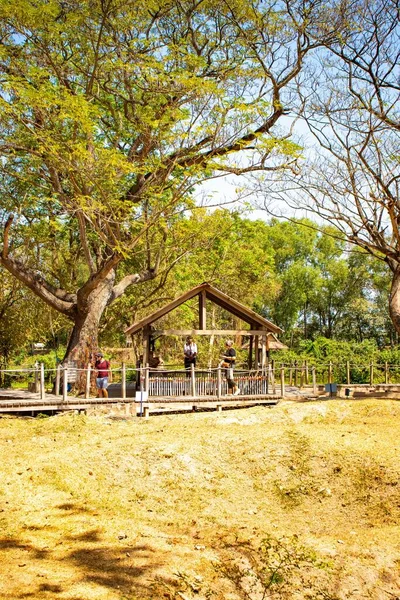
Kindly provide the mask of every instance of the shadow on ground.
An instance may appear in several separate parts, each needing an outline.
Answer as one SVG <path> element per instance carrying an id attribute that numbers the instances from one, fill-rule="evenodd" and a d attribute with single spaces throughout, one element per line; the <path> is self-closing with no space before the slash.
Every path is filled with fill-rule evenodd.
<path id="1" fill-rule="evenodd" d="M 60 595 L 71 594 L 76 586 L 76 596 L 67 596 L 73 600 L 85 600 L 92 597 L 97 588 L 100 598 L 108 597 L 107 590 L 113 593 L 111 598 L 144 598 L 149 599 L 153 597 L 152 583 L 159 567 L 163 565 L 162 555 L 149 545 L 123 539 L 116 538 L 116 542 L 110 545 L 105 539 L 100 529 L 85 529 L 82 523 L 82 530 L 77 534 L 65 535 L 62 529 L 43 527 L 29 528 L 30 540 L 26 543 L 22 538 L 6 537 L 0 539 L 0 596 L 2 600 L 21 600 L 26 598 L 45 599 L 55 599 Z M 73 503 L 56 508 L 65 511 L 65 516 L 83 515 L 85 510 Z M 49 531 L 55 541 L 46 548 L 41 534 L 49 535 Z M 81 591 L 85 585 L 89 586 L 87 594 Z M 11 575 L 7 582 L 5 575 L 8 570 Z"/>

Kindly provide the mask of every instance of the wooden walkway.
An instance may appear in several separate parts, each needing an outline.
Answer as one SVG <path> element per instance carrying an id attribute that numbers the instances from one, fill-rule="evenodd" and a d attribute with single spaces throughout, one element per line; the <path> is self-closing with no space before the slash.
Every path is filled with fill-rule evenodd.
<path id="1" fill-rule="evenodd" d="M 151 414 L 160 414 L 166 412 L 184 412 L 200 410 L 215 410 L 219 406 L 230 408 L 248 407 L 259 405 L 276 405 L 281 397 L 277 395 L 269 395 L 247 396 L 243 395 L 218 397 L 212 396 L 192 397 L 188 396 L 176 397 L 152 397 L 149 402 L 140 403 L 132 398 L 83 398 L 70 396 L 65 400 L 60 396 L 48 393 L 41 399 L 39 394 L 23 390 L 11 389 L 0 389 L 0 414 L 19 413 L 57 412 L 72 411 L 93 411 L 97 409 L 117 409 L 121 414 L 130 415 L 140 414 L 141 409 L 146 407 Z"/>

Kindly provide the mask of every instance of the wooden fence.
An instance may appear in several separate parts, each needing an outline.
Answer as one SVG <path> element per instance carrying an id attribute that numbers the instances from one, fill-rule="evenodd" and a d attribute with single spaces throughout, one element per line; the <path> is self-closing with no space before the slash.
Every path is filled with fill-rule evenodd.
<path id="1" fill-rule="evenodd" d="M 147 390 L 150 397 L 190 396 L 197 397 L 202 397 L 213 396 L 218 398 L 229 394 L 227 382 L 224 376 L 224 369 L 217 368 L 208 370 L 174 371 L 149 371 L 148 382 L 143 386 L 143 390 Z M 239 370 L 234 372 L 234 380 L 236 385 L 240 391 L 240 395 L 264 395 L 268 394 L 268 377 L 267 373 Z"/>
<path id="2" fill-rule="evenodd" d="M 311 384 L 313 380 L 313 371 L 315 371 L 315 379 L 318 384 L 334 383 L 351 385 L 354 384 L 363 383 L 372 385 L 380 383 L 387 384 L 392 384 L 400 383 L 400 365 L 390 364 L 388 362 L 380 363 L 371 362 L 367 364 L 359 364 L 348 361 L 344 363 L 336 363 L 332 361 L 325 363 L 319 363 L 311 365 L 306 361 L 296 361 L 289 363 L 280 363 L 278 368 L 272 360 L 272 369 L 276 373 L 283 368 L 285 373 L 285 380 L 288 385 L 296 387 L 300 387 Z"/>
<path id="3" fill-rule="evenodd" d="M 319 384 L 334 383 L 351 385 L 360 383 L 375 384 L 393 384 L 400 383 L 400 366 L 386 363 L 361 365 L 348 362 L 339 364 L 331 362 L 310 366 L 307 361 L 277 364 L 271 361 L 266 370 L 252 371 L 238 369 L 234 371 L 235 382 L 240 389 L 240 395 L 255 396 L 274 394 L 284 397 L 290 388 L 300 389 L 306 386 L 312 387 L 315 393 Z M 119 385 L 119 399 L 127 399 L 127 386 L 133 384 L 137 391 L 146 391 L 149 398 L 172 397 L 180 397 L 184 396 L 205 398 L 211 396 L 218 398 L 229 395 L 224 369 L 194 369 L 187 371 L 180 369 L 171 370 L 164 366 L 160 369 L 152 369 L 146 366 L 140 369 L 123 363 L 120 367 L 112 368 L 113 381 Z M 43 364 L 37 363 L 34 367 L 26 369 L 0 369 L 0 377 L 4 387 L 11 387 L 28 390 L 42 399 L 48 393 L 65 398 L 74 394 L 74 383 L 80 373 L 84 373 L 85 388 L 83 398 L 93 397 L 93 386 L 95 374 L 91 365 L 84 369 L 78 369 L 70 364 L 58 365 L 56 369 L 45 369 Z"/>

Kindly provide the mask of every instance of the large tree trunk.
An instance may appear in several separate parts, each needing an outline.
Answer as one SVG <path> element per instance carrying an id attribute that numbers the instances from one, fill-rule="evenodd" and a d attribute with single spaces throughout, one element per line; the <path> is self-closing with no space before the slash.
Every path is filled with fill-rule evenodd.
<path id="1" fill-rule="evenodd" d="M 390 314 L 392 321 L 397 333 L 400 333 L 400 264 L 393 271 L 393 275 L 390 295 L 389 298 L 389 308 Z"/>
<path id="2" fill-rule="evenodd" d="M 63 363 L 73 361 L 78 369 L 85 369 L 91 360 L 93 353 L 99 349 L 98 342 L 98 332 L 100 320 L 107 305 L 111 297 L 115 278 L 115 272 L 113 269 L 102 282 L 86 297 L 80 298 L 78 292 L 78 300 L 76 310 L 76 316 Z M 84 391 L 85 387 L 86 377 L 86 373 L 80 370 L 77 382 L 77 387 L 79 391 Z"/>

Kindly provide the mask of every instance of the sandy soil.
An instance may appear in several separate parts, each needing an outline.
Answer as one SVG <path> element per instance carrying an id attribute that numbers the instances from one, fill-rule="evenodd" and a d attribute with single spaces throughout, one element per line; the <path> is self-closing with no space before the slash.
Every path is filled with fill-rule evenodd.
<path id="1" fill-rule="evenodd" d="M 39 419 L 0 418 L 0 599 L 5 600 L 29 598 L 69 600 L 200 599 L 254 600 L 274 598 L 337 600 L 369 598 L 379 600 L 400 599 L 400 465 L 399 460 L 400 402 L 380 400 L 346 401 L 334 400 L 307 403 L 283 402 L 275 407 L 152 417 L 147 421 L 139 419 L 117 420 L 105 417 L 61 416 Z"/>

